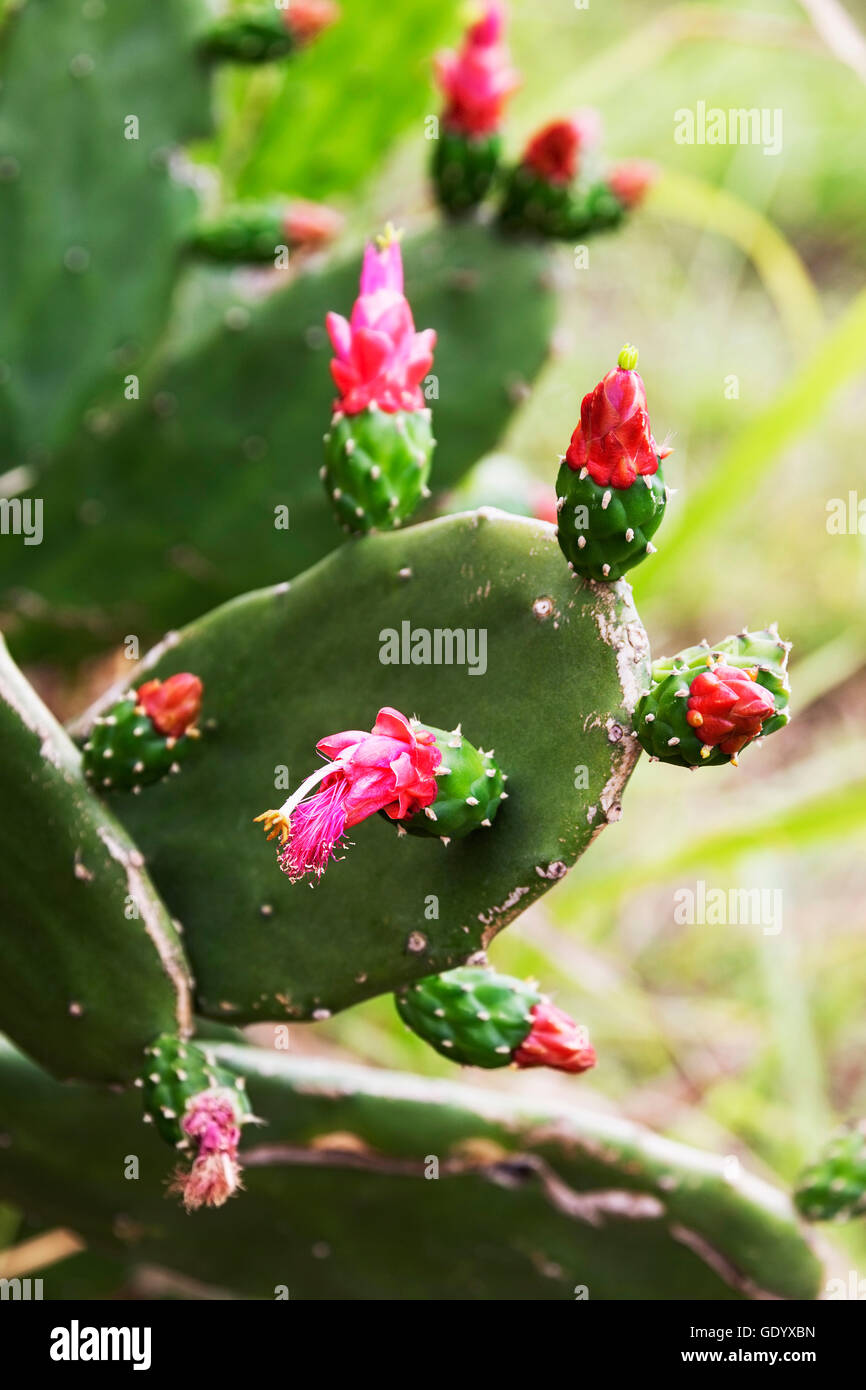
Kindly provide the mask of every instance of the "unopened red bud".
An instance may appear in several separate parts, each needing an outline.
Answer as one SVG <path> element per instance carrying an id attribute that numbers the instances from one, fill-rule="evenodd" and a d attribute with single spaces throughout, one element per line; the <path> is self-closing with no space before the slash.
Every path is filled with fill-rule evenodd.
<path id="1" fill-rule="evenodd" d="M 155 679 L 144 683 L 136 692 L 138 704 L 149 717 L 158 731 L 167 737 L 180 738 L 194 724 L 200 713 L 203 689 L 202 680 L 190 673 L 179 673 L 163 681 Z"/>

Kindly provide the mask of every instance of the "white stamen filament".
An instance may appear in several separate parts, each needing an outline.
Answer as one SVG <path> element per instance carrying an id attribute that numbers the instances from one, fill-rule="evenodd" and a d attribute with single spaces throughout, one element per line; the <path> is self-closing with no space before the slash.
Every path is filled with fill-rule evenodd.
<path id="1" fill-rule="evenodd" d="M 279 808 L 279 812 L 288 822 L 293 811 L 306 796 L 309 791 L 329 774 L 337 770 L 334 762 L 328 761 L 314 771 Z"/>

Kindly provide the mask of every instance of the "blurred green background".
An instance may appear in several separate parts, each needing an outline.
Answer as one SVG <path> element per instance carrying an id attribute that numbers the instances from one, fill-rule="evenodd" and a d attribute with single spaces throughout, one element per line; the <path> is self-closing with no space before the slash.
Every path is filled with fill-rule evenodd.
<path id="1" fill-rule="evenodd" d="M 624 340 L 638 344 L 655 435 L 675 446 L 665 474 L 676 489 L 655 558 L 633 574 L 636 597 L 656 654 L 774 620 L 793 643 L 793 724 L 735 768 L 695 775 L 642 760 L 628 790 L 624 814 L 562 883 L 495 942 L 490 957 L 502 970 L 536 975 L 562 1006 L 588 1024 L 601 1061 L 580 1083 L 548 1073 L 492 1074 L 488 1083 L 619 1111 L 682 1139 L 740 1158 L 788 1184 L 838 1119 L 866 1115 L 866 719 L 865 536 L 828 534 L 827 502 L 866 488 L 862 459 L 866 398 L 866 62 L 854 39 L 837 56 L 818 31 L 837 10 L 825 1 L 661 6 L 602 0 L 512 0 L 511 48 L 525 82 L 514 102 L 508 136 L 513 154 L 539 123 L 587 104 L 602 110 L 609 155 L 651 157 L 663 173 L 645 208 L 619 234 L 591 242 L 588 267 L 577 268 L 570 247 L 555 253 L 561 316 L 551 363 L 519 412 L 503 449 L 551 485 L 586 391 L 608 370 Z M 291 67 L 220 73 L 218 136 L 193 150 L 194 158 L 219 166 L 227 196 L 296 195 L 329 201 L 348 216 L 347 239 L 360 239 L 387 217 L 415 228 L 434 217 L 425 178 L 424 117 L 440 108 L 430 81 L 430 54 L 460 37 L 460 7 L 409 0 L 383 11 L 364 0 L 342 0 L 343 18 Z M 435 1075 L 451 1069 L 401 1026 L 387 997 L 326 1022 L 292 1029 L 292 1046 Z M 782 889 L 783 929 L 772 936 L 757 926 L 678 926 L 674 894 L 703 880 L 708 886 Z M 771 158 L 758 146 L 676 144 L 675 112 L 701 102 L 718 107 L 782 110 L 783 149 Z M 56 685 L 41 671 L 39 685 L 65 714 L 85 690 Z M 851 1260 L 866 1259 L 866 1227 L 832 1233 Z"/>
<path id="2" fill-rule="evenodd" d="M 656 438 L 671 437 L 675 452 L 665 471 L 677 489 L 657 557 L 633 574 L 636 596 L 656 654 L 774 620 L 793 643 L 794 721 L 781 737 L 714 776 L 641 763 L 628 791 L 624 813 L 568 878 L 494 943 L 491 959 L 504 970 L 537 975 L 592 1030 L 601 1065 L 578 1085 L 583 1103 L 626 1114 L 723 1154 L 744 1155 L 788 1182 L 838 1119 L 866 1114 L 866 733 L 866 551 L 863 536 L 827 534 L 827 501 L 866 487 L 863 464 L 866 234 L 866 88 L 860 74 L 832 53 L 798 3 L 649 6 L 612 0 L 577 9 L 572 0 L 512 0 L 511 46 L 525 82 L 514 102 L 509 136 L 514 152 L 538 123 L 586 104 L 601 108 L 610 156 L 649 156 L 664 173 L 648 204 L 623 233 L 591 243 L 588 268 L 576 269 L 569 248 L 557 255 L 562 318 L 554 357 L 503 447 L 548 482 L 578 416 L 581 397 L 610 366 L 623 340 L 638 343 Z M 393 79 L 414 119 L 394 148 L 380 107 L 363 99 L 382 57 L 369 7 L 348 0 L 343 20 L 305 61 L 326 73 L 332 50 L 357 43 L 357 85 L 335 130 L 332 105 L 301 113 L 323 139 L 287 157 L 293 118 L 305 95 L 276 72 L 225 78 L 224 100 L 236 113 L 204 156 L 217 159 L 238 193 L 298 192 L 342 205 L 357 236 L 386 216 L 414 225 L 432 215 L 424 175 L 423 116 L 438 109 L 425 55 L 441 36 L 457 39 L 459 22 L 440 7 L 403 6 L 412 60 Z M 371 1063 L 445 1075 L 450 1067 L 401 1028 L 386 997 L 292 1034 L 297 1050 L 346 1051 Z M 677 926 L 674 894 L 702 880 L 709 886 L 782 889 L 783 929 L 773 936 L 758 926 Z M 674 112 L 700 102 L 712 107 L 781 109 L 784 148 L 773 158 L 754 146 L 676 144 Z M 576 1083 L 551 1075 L 507 1073 L 490 1083 L 573 1097 Z M 381 140 L 381 172 L 361 189 L 353 185 L 352 146 Z M 839 1234 L 855 1258 L 866 1257 L 863 1226 Z"/>

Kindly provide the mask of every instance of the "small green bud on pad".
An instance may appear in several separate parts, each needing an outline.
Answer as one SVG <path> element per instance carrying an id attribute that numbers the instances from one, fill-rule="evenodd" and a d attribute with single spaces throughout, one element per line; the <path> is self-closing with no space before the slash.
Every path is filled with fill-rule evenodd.
<path id="1" fill-rule="evenodd" d="M 841 1131 L 832 1138 L 817 1161 L 804 1171 L 799 1180 L 795 1194 L 795 1204 L 802 1215 L 809 1221 L 842 1221 L 866 1215 L 866 1125 L 862 1122 L 855 1127 Z"/>
<path id="2" fill-rule="evenodd" d="M 196 723 L 200 710 L 203 687 L 199 678 L 189 673 L 179 673 L 164 681 L 150 680 L 121 699 L 104 715 L 97 718 L 83 746 L 82 761 L 85 777 L 101 790 L 138 790 L 180 770 L 181 763 L 189 754 L 199 736 Z"/>
<path id="3" fill-rule="evenodd" d="M 407 987 L 395 996 L 396 1009 L 405 1023 L 443 1056 L 456 1063 L 493 1069 L 515 1064 L 519 1067 L 548 1066 L 575 1074 L 595 1066 L 596 1056 L 585 1030 L 549 1001 L 533 984 L 481 967 L 465 966 L 437 975 L 431 975 Z"/>
<path id="4" fill-rule="evenodd" d="M 193 1158 L 189 1167 L 182 1165 L 176 1170 L 169 1190 L 180 1194 L 188 1211 L 204 1206 L 220 1206 L 241 1186 L 237 1150 L 242 1126 L 255 1121 L 242 1079 L 210 1057 L 201 1047 L 170 1034 L 161 1035 L 146 1051 L 146 1063 L 141 1079 L 145 1114 L 168 1144 Z"/>

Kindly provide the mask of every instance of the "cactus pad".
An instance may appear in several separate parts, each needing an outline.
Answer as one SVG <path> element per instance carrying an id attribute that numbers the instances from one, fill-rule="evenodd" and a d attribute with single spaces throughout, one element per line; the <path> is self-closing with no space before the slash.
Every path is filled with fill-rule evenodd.
<path id="1" fill-rule="evenodd" d="M 157 1135 L 142 1128 L 136 1095 L 61 1086 L 0 1044 L 0 1109 L 12 1143 L 0 1147 L 0 1193 L 41 1219 L 73 1226 L 95 1251 L 162 1267 L 248 1297 L 333 1300 L 361 1288 L 369 1299 L 572 1300 L 576 1299 L 725 1300 L 816 1297 L 824 1276 L 820 1261 L 804 1237 L 786 1194 L 754 1176 L 730 1177 L 722 1158 L 677 1144 L 615 1116 L 484 1089 L 234 1046 L 215 1046 L 218 1063 L 246 1076 L 253 1106 L 269 1120 L 263 1143 L 245 1145 L 245 1194 L 211 1219 L 191 1219 L 164 1198 L 165 1149 Z M 140 1181 L 124 1178 L 124 1155 L 140 1155 Z"/>
<path id="2" fill-rule="evenodd" d="M 61 1076 L 112 1082 L 130 1080 L 139 1071 L 143 1047 L 161 1030 L 188 1031 L 191 1015 L 189 973 L 175 927 L 150 882 L 142 857 L 121 826 L 92 793 L 81 775 L 79 754 L 0 646 L 0 787 L 10 814 L 4 819 L 0 849 L 5 870 L 0 878 L 0 928 L 4 965 L 0 981 L 0 1026 L 32 1055 Z"/>
<path id="3" fill-rule="evenodd" d="M 154 672 L 184 664 L 202 676 L 214 729 L 182 775 L 121 806 L 183 931 L 197 980 L 200 1013 L 234 1022 L 270 1017 L 313 1018 L 465 961 L 563 875 L 607 821 L 619 819 L 621 794 L 637 753 L 628 734 L 631 704 L 648 679 L 645 635 L 624 587 L 583 584 L 564 566 L 550 524 L 483 511 L 354 541 L 291 584 L 241 597 L 176 636 Z M 508 775 L 508 795 L 491 828 L 450 842 L 396 833 L 377 815 L 351 829 L 352 848 L 314 889 L 281 876 L 274 852 L 251 821 L 271 802 L 274 784 L 291 788 L 309 771 L 310 748 L 334 730 L 366 727 L 383 704 L 420 715 L 436 712 L 439 727 L 461 726 L 494 752 Z M 416 630 L 449 638 L 438 660 L 384 659 L 391 637 Z M 538 700 L 540 674 L 556 699 Z M 478 639 L 474 668 L 468 639 Z"/>

